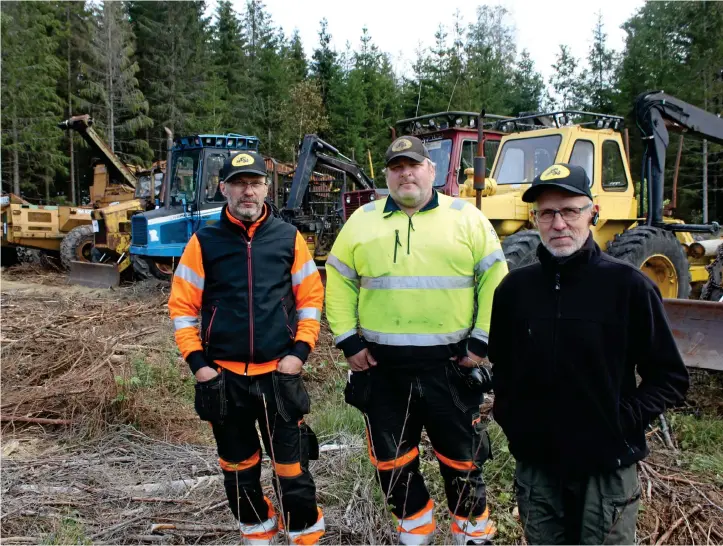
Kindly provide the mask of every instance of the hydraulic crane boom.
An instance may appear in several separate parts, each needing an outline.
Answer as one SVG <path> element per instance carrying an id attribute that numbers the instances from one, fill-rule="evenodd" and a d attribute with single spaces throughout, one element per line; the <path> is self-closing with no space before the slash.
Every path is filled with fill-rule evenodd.
<path id="1" fill-rule="evenodd" d="M 87 115 L 75 116 L 58 124 L 59 128 L 65 130 L 73 130 L 77 131 L 89 146 L 103 157 L 103 161 L 110 172 L 114 180 L 118 183 L 123 184 L 135 189 L 137 180 L 127 167 L 107 145 L 92 127 L 93 121 L 91 117 Z"/>
<path id="2" fill-rule="evenodd" d="M 334 147 L 313 134 L 309 134 L 304 137 L 301 150 L 289 193 L 288 201 L 284 207 L 284 212 L 293 216 L 295 211 L 301 208 L 304 196 L 317 165 L 325 165 L 344 172 L 359 189 L 374 189 L 374 182 L 350 159 L 345 157 Z M 336 154 L 336 158 L 329 154 Z"/>
<path id="3" fill-rule="evenodd" d="M 649 182 L 648 194 L 649 204 L 648 225 L 679 231 L 702 232 L 717 232 L 718 224 L 705 225 L 665 224 L 663 218 L 664 167 L 666 150 L 669 143 L 669 129 L 686 132 L 700 138 L 704 138 L 719 144 L 723 144 L 723 121 L 720 117 L 661 92 L 647 92 L 638 96 L 635 103 L 636 120 L 642 134 L 644 143 L 643 170 L 643 178 Z"/>

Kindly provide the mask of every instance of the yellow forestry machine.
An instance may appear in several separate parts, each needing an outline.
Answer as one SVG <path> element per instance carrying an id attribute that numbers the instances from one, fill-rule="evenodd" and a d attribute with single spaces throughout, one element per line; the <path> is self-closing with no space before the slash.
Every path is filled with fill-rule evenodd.
<path id="1" fill-rule="evenodd" d="M 600 206 L 600 220 L 592 229 L 594 240 L 609 254 L 639 267 L 660 288 L 680 348 L 689 366 L 723 370 L 723 303 L 716 303 L 721 296 L 721 269 L 723 265 L 723 238 L 718 237 L 719 225 L 715 222 L 708 225 L 690 224 L 663 213 L 664 162 L 670 129 L 723 144 L 723 119 L 661 92 L 640 94 L 635 103 L 636 122 L 642 133 L 644 148 L 641 193 L 645 198 L 637 199 L 622 134 L 623 117 L 576 111 L 562 111 L 522 116 L 497 122 L 498 128 L 505 132 L 489 178 L 485 178 L 483 152 L 478 150 L 474 170 L 469 169 L 464 196 L 476 193 L 471 198 L 491 221 L 500 237 L 510 270 L 535 262 L 540 237 L 531 220 L 531 205 L 522 201 L 521 196 L 535 177 L 552 164 L 562 162 L 583 166 L 590 179 L 594 202 Z M 692 294 L 704 296 L 714 301 L 695 301 L 687 299 Z"/>
<path id="2" fill-rule="evenodd" d="M 61 243 L 61 258 L 70 271 L 70 283 L 94 287 L 117 286 L 124 271 L 132 275 L 131 258 L 129 251 L 131 238 L 130 217 L 137 213 L 155 208 L 155 201 L 161 190 L 166 162 L 155 162 L 150 170 L 124 164 L 93 129 L 93 119 L 87 115 L 73 117 L 59 124 L 60 129 L 76 131 L 99 157 L 94 169 L 94 182 L 91 188 L 91 223 L 72 230 Z"/>

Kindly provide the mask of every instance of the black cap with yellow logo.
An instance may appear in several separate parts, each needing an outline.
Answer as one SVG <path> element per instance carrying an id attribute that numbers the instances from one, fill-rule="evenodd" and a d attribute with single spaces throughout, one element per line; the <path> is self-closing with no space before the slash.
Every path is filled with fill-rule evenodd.
<path id="1" fill-rule="evenodd" d="M 564 190 L 574 194 L 587 196 L 591 199 L 593 198 L 590 188 L 590 180 L 584 168 L 580 166 L 563 163 L 558 163 L 550 166 L 534 179 L 530 187 L 523 193 L 522 200 L 529 203 L 535 202 L 544 189 L 552 188 Z"/>
<path id="2" fill-rule="evenodd" d="M 250 174 L 262 176 L 266 176 L 267 172 L 264 158 L 258 153 L 250 151 L 245 151 L 229 157 L 225 162 L 219 173 L 220 182 L 226 182 L 235 176 L 242 174 Z"/>
<path id="3" fill-rule="evenodd" d="M 403 136 L 393 141 L 386 151 L 386 165 L 389 165 L 391 161 L 399 157 L 407 157 L 419 163 L 423 162 L 425 158 L 430 159 L 429 153 L 420 139 L 412 136 Z"/>

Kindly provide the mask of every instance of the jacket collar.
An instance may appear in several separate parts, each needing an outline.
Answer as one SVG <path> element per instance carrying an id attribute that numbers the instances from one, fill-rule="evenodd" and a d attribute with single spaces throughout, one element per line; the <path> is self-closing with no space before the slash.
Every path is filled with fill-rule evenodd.
<path id="1" fill-rule="evenodd" d="M 258 220 L 257 220 L 247 228 L 245 223 L 232 216 L 228 210 L 228 204 L 224 205 L 221 214 L 221 223 L 236 232 L 240 232 L 252 238 L 257 230 L 265 225 L 269 221 L 272 216 L 268 205 L 264 202 L 264 208 L 262 213 Z"/>
<path id="2" fill-rule="evenodd" d="M 391 196 L 390 194 L 386 200 L 383 212 L 384 218 L 389 217 L 393 213 L 397 211 L 401 211 L 401 209 Z M 424 212 L 438 207 L 439 203 L 438 192 L 433 188 L 432 196 L 429 202 L 421 209 L 417 212 Z"/>
<path id="3" fill-rule="evenodd" d="M 576 252 L 569 256 L 563 257 L 555 257 L 548 251 L 541 242 L 537 249 L 537 256 L 544 269 L 569 270 L 598 260 L 602 253 L 601 249 L 595 242 L 591 232 L 581 248 Z"/>

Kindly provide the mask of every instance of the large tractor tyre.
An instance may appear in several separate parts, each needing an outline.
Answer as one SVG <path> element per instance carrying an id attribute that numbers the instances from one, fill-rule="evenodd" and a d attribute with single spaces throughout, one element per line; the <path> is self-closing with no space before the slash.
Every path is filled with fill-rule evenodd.
<path id="1" fill-rule="evenodd" d="M 18 251 L 17 247 L 7 245 L 3 245 L 0 249 L 0 266 L 5 267 L 9 267 L 20 263 L 18 256 Z"/>
<path id="2" fill-rule="evenodd" d="M 69 271 L 72 261 L 78 261 L 92 263 L 92 251 L 94 244 L 94 234 L 91 225 L 83 225 L 73 228 L 62 240 L 60 246 L 60 257 L 62 266 Z"/>
<path id="3" fill-rule="evenodd" d="M 132 256 L 131 259 L 135 277 L 139 280 L 144 280 L 150 278 L 155 278 L 160 280 L 169 281 L 171 280 L 173 273 L 173 269 L 171 265 L 163 262 L 157 262 L 151 258 L 136 256 Z"/>
<path id="4" fill-rule="evenodd" d="M 41 259 L 41 250 L 24 247 L 17 247 L 17 255 L 19 263 L 24 264 L 40 265 Z"/>
<path id="5" fill-rule="evenodd" d="M 506 258 L 509 270 L 511 270 L 538 262 L 537 253 L 537 248 L 541 241 L 539 232 L 535 230 L 525 230 L 513 234 L 505 238 L 502 242 L 502 248 Z"/>
<path id="6" fill-rule="evenodd" d="M 691 291 L 691 278 L 686 253 L 674 234 L 663 229 L 645 226 L 641 226 L 626 231 L 615 236 L 614 240 L 608 243 L 607 253 L 612 256 L 627 262 L 641 269 L 658 287 L 664 298 L 674 298 L 687 299 Z"/>
<path id="7" fill-rule="evenodd" d="M 715 260 L 705 267 L 709 274 L 708 280 L 703 286 L 700 299 L 703 300 L 717 302 L 723 301 L 723 242 L 718 249 L 717 255 Z"/>
<path id="8" fill-rule="evenodd" d="M 138 256 L 132 255 L 131 260 L 134 278 L 137 280 L 145 280 L 151 278 L 152 276 L 148 262 L 144 259 Z"/>

